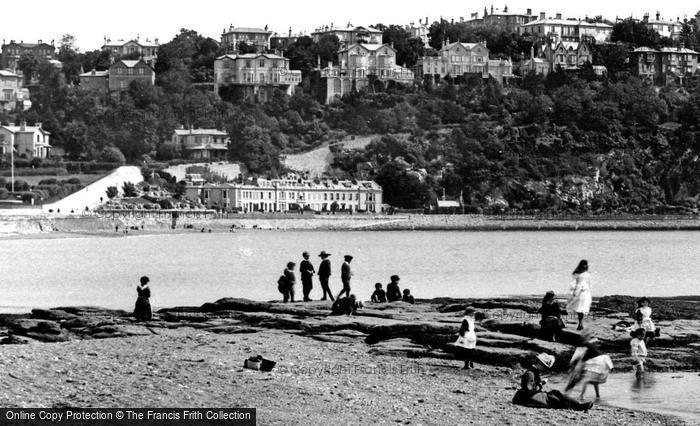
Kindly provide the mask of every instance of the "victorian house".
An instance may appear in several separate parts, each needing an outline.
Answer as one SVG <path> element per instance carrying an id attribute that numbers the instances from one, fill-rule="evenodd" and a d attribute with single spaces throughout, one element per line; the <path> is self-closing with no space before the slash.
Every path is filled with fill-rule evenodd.
<path id="1" fill-rule="evenodd" d="M 368 87 L 372 81 L 388 84 L 391 82 L 403 84 L 413 84 L 415 76 L 412 70 L 396 64 L 396 50 L 388 44 L 359 44 L 355 43 L 338 52 L 339 66 L 329 65 L 325 68 L 321 69 L 319 60 L 316 83 L 316 94 L 321 102 L 330 103 L 355 90 L 359 90 Z"/>
<path id="2" fill-rule="evenodd" d="M 243 27 L 235 27 L 231 24 L 228 30 L 224 29 L 221 36 L 221 48 L 227 53 L 238 53 L 241 42 L 254 49 L 256 53 L 263 53 L 270 49 L 270 39 L 272 32 L 268 30 L 267 26 L 263 29 L 259 28 Z"/>
<path id="3" fill-rule="evenodd" d="M 51 148 L 49 141 L 50 133 L 42 128 L 42 123 L 38 122 L 33 126 L 28 126 L 25 121 L 18 125 L 0 125 L 0 153 L 5 154 L 10 152 L 13 146 L 15 150 L 14 155 L 20 157 L 31 159 L 36 158 L 46 158 Z"/>
<path id="4" fill-rule="evenodd" d="M 191 127 L 188 130 L 182 127 L 179 129 L 175 129 L 172 138 L 172 142 L 184 152 L 186 152 L 188 158 L 204 160 L 225 160 L 230 142 L 230 138 L 226 132 L 215 129 L 195 129 Z"/>
<path id="5" fill-rule="evenodd" d="M 275 54 L 254 54 L 229 54 L 217 58 L 214 64 L 214 72 L 215 76 L 214 87 L 215 93 L 221 94 L 222 88 L 228 88 L 237 89 L 245 100 L 257 102 L 264 102 L 270 99 L 273 90 L 277 89 L 282 90 L 289 95 L 293 94 L 296 88 L 301 82 L 301 71 L 289 69 L 289 59 Z"/>
<path id="6" fill-rule="evenodd" d="M 332 24 L 328 26 L 317 28 L 311 35 L 314 41 L 318 43 L 323 36 L 328 35 L 334 35 L 339 38 L 341 50 L 353 44 L 382 44 L 383 40 L 383 32 L 377 29 L 369 26 L 353 26 L 350 22 L 344 27 L 336 27 Z"/>
<path id="7" fill-rule="evenodd" d="M 154 68 L 157 56 L 159 45 L 157 37 L 153 42 L 147 39 L 141 41 L 139 37 L 135 39 L 127 41 L 121 40 L 113 41 L 105 37 L 102 49 L 109 52 L 112 61 L 126 57 L 130 59 L 140 59 L 147 63 L 150 67 Z"/>
<path id="8" fill-rule="evenodd" d="M 483 78 L 494 78 L 501 83 L 512 76 L 512 65 L 509 60 L 489 59 L 489 50 L 484 42 L 478 43 L 469 43 L 456 42 L 452 43 L 445 43 L 437 56 L 426 56 L 422 58 L 420 69 L 423 75 L 436 76 L 443 78 L 449 76 L 453 78 L 468 75 L 477 75 Z"/>
<path id="9" fill-rule="evenodd" d="M 0 68 L 9 70 L 15 73 L 20 73 L 19 64 L 19 60 L 23 55 L 28 54 L 32 55 L 38 59 L 50 60 L 55 59 L 55 49 L 53 42 L 50 44 L 44 43 L 41 39 L 36 43 L 25 43 L 21 41 L 18 43 L 11 39 L 10 43 L 3 43 L 2 48 L 2 63 Z"/>

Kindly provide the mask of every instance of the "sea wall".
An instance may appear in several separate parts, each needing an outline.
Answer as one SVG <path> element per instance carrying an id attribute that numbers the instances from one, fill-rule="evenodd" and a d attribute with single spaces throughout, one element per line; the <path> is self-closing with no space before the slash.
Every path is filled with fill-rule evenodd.
<path id="1" fill-rule="evenodd" d="M 227 231 L 231 229 L 290 230 L 384 230 L 389 231 L 418 230 L 493 231 L 537 230 L 551 231 L 602 230 L 606 231 L 643 230 L 700 230 L 700 217 L 680 217 L 636 220 L 628 218 L 620 219 L 609 218 L 553 219 L 508 218 L 494 216 L 472 215 L 287 215 L 278 214 L 258 215 L 238 215 L 232 214 L 227 217 L 209 218 L 182 213 L 175 223 L 175 230 L 192 229 L 203 229 L 215 232 Z M 126 227 L 143 227 L 150 231 L 172 232 L 172 219 L 167 215 L 158 215 L 157 211 L 140 214 L 131 213 L 107 215 L 56 215 L 50 214 L 28 215 L 5 215 L 0 213 L 0 236 L 11 234 L 28 234 L 54 231 L 86 233 L 113 231 L 117 225 L 122 229 Z"/>

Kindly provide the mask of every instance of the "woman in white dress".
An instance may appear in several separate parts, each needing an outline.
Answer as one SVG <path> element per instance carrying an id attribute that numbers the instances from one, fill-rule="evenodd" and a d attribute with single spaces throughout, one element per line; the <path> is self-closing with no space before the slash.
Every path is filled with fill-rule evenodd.
<path id="1" fill-rule="evenodd" d="M 578 318 L 578 325 L 577 330 L 583 330 L 583 319 L 585 315 L 589 313 L 592 301 L 591 290 L 591 275 L 588 271 L 588 264 L 587 260 L 581 260 L 573 273 L 573 279 L 570 285 L 570 294 L 567 305 L 567 311 L 576 313 Z"/>

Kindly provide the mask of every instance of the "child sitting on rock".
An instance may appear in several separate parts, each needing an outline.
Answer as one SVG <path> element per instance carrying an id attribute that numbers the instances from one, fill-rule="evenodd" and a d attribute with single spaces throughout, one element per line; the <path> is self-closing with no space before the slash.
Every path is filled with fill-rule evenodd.
<path id="1" fill-rule="evenodd" d="M 644 363 L 647 355 L 647 351 L 644 339 L 646 331 L 642 328 L 636 328 L 632 333 L 632 339 L 630 343 L 630 354 L 634 361 L 635 365 L 635 374 L 637 378 L 641 378 L 644 371 Z"/>
<path id="2" fill-rule="evenodd" d="M 357 302 L 355 295 L 351 295 L 348 297 L 338 298 L 333 304 L 331 310 L 331 315 L 354 315 L 358 309 L 362 307 L 362 304 Z"/>
<path id="3" fill-rule="evenodd" d="M 371 301 L 374 303 L 386 303 L 387 301 L 386 297 L 386 293 L 382 288 L 382 284 L 380 283 L 376 283 L 375 286 L 375 290 L 371 297 Z"/>
<path id="4" fill-rule="evenodd" d="M 410 290 L 408 289 L 404 289 L 403 292 L 403 296 L 402 300 L 407 303 L 413 304 L 416 302 L 415 301 L 414 297 L 410 294 Z"/>

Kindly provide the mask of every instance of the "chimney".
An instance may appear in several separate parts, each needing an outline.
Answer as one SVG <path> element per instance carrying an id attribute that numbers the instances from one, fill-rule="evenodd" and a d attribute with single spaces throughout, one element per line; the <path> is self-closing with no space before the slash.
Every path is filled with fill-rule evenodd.
<path id="1" fill-rule="evenodd" d="M 288 35 L 291 39 L 292 35 L 292 29 L 290 25 Z"/>
<path id="2" fill-rule="evenodd" d="M 490 12 L 490 13 L 492 16 L 494 12 L 494 8 L 493 5 L 491 5 Z"/>
<path id="3" fill-rule="evenodd" d="M 91 75 L 94 75 L 92 76 L 96 75 L 96 70 L 94 67 L 91 71 Z"/>
<path id="4" fill-rule="evenodd" d="M 539 19 L 541 20 L 545 20 L 546 18 L 546 13 L 544 12 L 540 12 L 540 16 Z"/>
<path id="5" fill-rule="evenodd" d="M 194 125 L 190 124 L 189 129 L 189 133 L 192 134 L 193 134 L 193 126 Z"/>
<path id="6" fill-rule="evenodd" d="M 645 13 L 643 17 L 643 22 L 647 23 L 649 20 L 649 13 Z"/>
<path id="7" fill-rule="evenodd" d="M 453 26 L 454 22 L 454 18 L 451 19 L 451 23 Z"/>
<path id="8" fill-rule="evenodd" d="M 155 38 L 154 41 L 155 44 L 158 44 L 159 43 L 159 39 L 157 38 Z"/>
<path id="9" fill-rule="evenodd" d="M 36 127 L 40 129 L 42 128 L 42 122 L 35 122 L 35 127 Z"/>
<path id="10" fill-rule="evenodd" d="M 20 131 L 26 131 L 26 121 L 22 121 L 20 124 Z"/>
<path id="11" fill-rule="evenodd" d="M 530 53 L 530 58 L 533 59 L 534 59 L 534 53 L 535 49 L 534 42 L 531 46 Z"/>
<path id="12" fill-rule="evenodd" d="M 656 21 L 659 21 L 660 19 L 660 13 L 658 10 L 656 13 Z"/>
<path id="13" fill-rule="evenodd" d="M 460 23 L 463 23 L 464 21 L 464 17 L 460 16 L 459 20 L 460 18 Z"/>
<path id="14" fill-rule="evenodd" d="M 560 13 L 556 13 L 556 19 L 562 19 L 562 14 Z"/>
<path id="15" fill-rule="evenodd" d="M 429 24 L 427 15 L 425 18 L 425 25 L 428 25 Z"/>
<path id="16" fill-rule="evenodd" d="M 532 10 L 531 8 L 527 8 L 526 10 L 526 14 L 527 16 L 531 16 L 532 14 Z"/>
<path id="17" fill-rule="evenodd" d="M 422 18 L 419 18 L 419 24 L 422 25 Z"/>
<path id="18" fill-rule="evenodd" d="M 42 40 L 40 38 L 38 41 L 38 44 L 42 44 Z"/>

